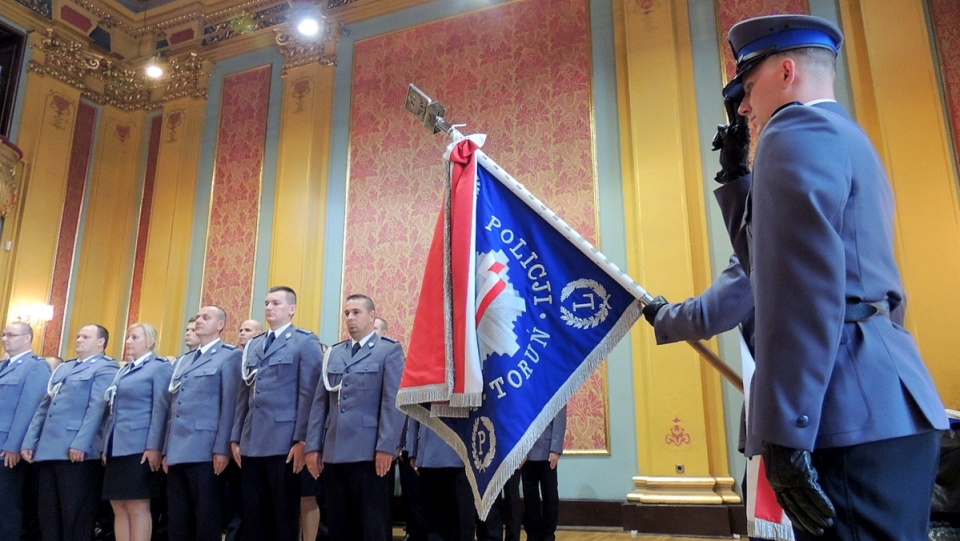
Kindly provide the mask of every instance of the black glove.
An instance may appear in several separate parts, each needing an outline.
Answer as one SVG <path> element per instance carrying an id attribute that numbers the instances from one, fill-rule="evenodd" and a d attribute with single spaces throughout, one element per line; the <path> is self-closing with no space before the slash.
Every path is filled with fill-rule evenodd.
<path id="1" fill-rule="evenodd" d="M 721 151 L 719 160 L 721 167 L 715 178 L 717 182 L 724 184 L 750 173 L 749 163 L 750 133 L 746 118 L 738 114 L 739 101 L 725 99 L 725 107 L 731 124 L 725 125 L 718 125 L 717 132 L 712 143 L 712 149 Z"/>
<path id="2" fill-rule="evenodd" d="M 767 478 L 777 497 L 778 502 L 792 522 L 795 527 L 818 536 L 824 534 L 824 529 L 832 526 L 835 511 L 831 501 L 818 484 L 818 475 L 812 464 L 812 456 L 810 451 L 790 448 L 764 442 L 762 449 Z"/>
<path id="3" fill-rule="evenodd" d="M 657 313 L 661 308 L 670 303 L 662 296 L 658 295 L 648 303 L 642 307 L 642 313 L 648 322 L 652 325 L 654 325 Z"/>

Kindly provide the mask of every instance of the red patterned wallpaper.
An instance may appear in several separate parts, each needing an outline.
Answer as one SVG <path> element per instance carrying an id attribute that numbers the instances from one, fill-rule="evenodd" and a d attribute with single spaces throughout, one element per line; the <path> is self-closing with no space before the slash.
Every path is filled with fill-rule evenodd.
<path id="1" fill-rule="evenodd" d="M 261 67 L 224 77 L 221 104 L 221 115 L 215 161 L 214 179 L 208 231 L 202 292 L 202 305 L 216 304 L 226 310 L 229 318 L 222 338 L 229 343 L 236 343 L 238 323 L 250 316 L 260 201 L 261 178 L 264 155 L 272 66 L 266 65 Z"/>
<path id="2" fill-rule="evenodd" d="M 597 241 L 597 217 L 592 128 L 590 20 L 587 0 L 555 0 L 547 10 L 539 0 L 525 0 L 501 5 L 357 42 L 355 46 L 351 120 L 350 169 L 344 263 L 344 294 L 365 293 L 374 299 L 381 315 L 390 322 L 392 334 L 405 343 L 409 338 L 425 260 L 441 199 L 445 172 L 441 155 L 448 141 L 440 135 L 431 135 L 403 108 L 408 84 L 412 82 L 448 107 L 448 120 L 469 123 L 462 131 L 485 133 L 489 136 L 484 150 L 588 239 Z M 605 378 L 602 371 L 594 375 L 569 405 L 568 450 L 607 450 Z"/>
<path id="3" fill-rule="evenodd" d="M 163 116 L 158 114 L 151 120 L 147 159 L 141 204 L 130 298 L 127 321 L 128 327 L 139 320 L 145 256 L 152 208 L 152 203 L 161 135 Z"/>
<path id="4" fill-rule="evenodd" d="M 936 47 L 940 62 L 941 78 L 944 86 L 948 120 L 951 127 L 956 158 L 960 161 L 960 3 L 955 0 L 928 0 L 931 21 L 935 35 Z"/>
<path id="5" fill-rule="evenodd" d="M 728 81 L 736 72 L 736 67 L 726 36 L 732 26 L 738 22 L 748 18 L 767 15 L 786 14 L 809 14 L 809 10 L 806 0 L 715 0 L 716 14 L 720 44 L 720 51 L 722 56 L 721 63 L 723 71 L 723 80 Z"/>
<path id="6" fill-rule="evenodd" d="M 81 101 L 78 106 L 69 165 L 65 201 L 61 221 L 50 302 L 54 307 L 54 317 L 45 327 L 42 354 L 46 356 L 60 355 L 60 343 L 64 325 L 65 309 L 73 267 L 75 249 L 83 200 L 95 129 L 97 112 L 95 108 Z M 67 356 L 73 356 L 73 344 L 69 336 L 65 342 L 63 354 Z"/>

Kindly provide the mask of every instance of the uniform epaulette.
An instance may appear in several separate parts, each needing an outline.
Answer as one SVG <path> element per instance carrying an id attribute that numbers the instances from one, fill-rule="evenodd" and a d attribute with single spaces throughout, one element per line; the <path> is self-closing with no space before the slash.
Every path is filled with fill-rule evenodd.
<path id="1" fill-rule="evenodd" d="M 302 334 L 309 335 L 307 336 L 315 334 L 312 331 L 298 327 L 297 329 L 296 327 L 296 331 Z"/>
<path id="2" fill-rule="evenodd" d="M 229 344 L 223 343 L 221 347 L 224 349 L 231 350 L 233 350 L 237 349 L 237 346 Z"/>
<path id="3" fill-rule="evenodd" d="M 348 339 L 346 340 L 344 340 L 330 346 L 332 348 L 345 344 L 349 343 L 352 340 Z"/>
<path id="4" fill-rule="evenodd" d="M 104 355 L 102 356 L 103 360 L 110 362 L 116 362 L 116 360 L 111 357 L 107 355 Z"/>
<path id="5" fill-rule="evenodd" d="M 380 339 L 385 340 L 392 343 L 398 343 L 398 341 L 392 338 L 384 336 L 380 336 Z"/>

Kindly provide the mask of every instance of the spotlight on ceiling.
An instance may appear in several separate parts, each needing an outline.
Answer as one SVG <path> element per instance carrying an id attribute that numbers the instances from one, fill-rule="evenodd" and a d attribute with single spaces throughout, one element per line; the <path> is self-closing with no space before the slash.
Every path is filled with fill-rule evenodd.
<path id="1" fill-rule="evenodd" d="M 159 56 L 155 56 L 145 65 L 145 72 L 148 77 L 154 79 L 158 79 L 164 76 L 164 70 L 160 61 Z"/>
<path id="2" fill-rule="evenodd" d="M 297 28 L 301 35 L 309 37 L 315 36 L 319 33 L 320 27 L 319 21 L 314 17 L 306 17 L 298 24 Z"/>

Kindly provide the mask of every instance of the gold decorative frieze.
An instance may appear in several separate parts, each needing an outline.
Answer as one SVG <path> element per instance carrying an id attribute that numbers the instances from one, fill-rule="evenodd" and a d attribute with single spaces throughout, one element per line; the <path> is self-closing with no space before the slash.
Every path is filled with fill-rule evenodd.
<path id="1" fill-rule="evenodd" d="M 205 99 L 207 95 L 207 81 L 212 75 L 212 65 L 196 53 L 192 52 L 184 56 L 172 59 L 164 88 L 164 92 L 161 101 L 167 101 L 184 97 L 189 97 Z"/>
<path id="2" fill-rule="evenodd" d="M 125 68 L 111 61 L 103 61 L 101 67 L 90 74 L 92 78 L 102 83 L 102 88 L 98 91 L 91 89 L 89 84 L 84 87 L 83 95 L 95 102 L 112 106 L 124 110 L 133 110 L 147 108 L 150 104 L 152 92 L 146 80 L 139 71 Z"/>
<path id="3" fill-rule="evenodd" d="M 296 33 L 289 28 L 282 30 L 275 30 L 275 40 L 286 61 L 281 73 L 284 77 L 291 69 L 315 63 L 319 63 L 323 65 L 337 65 L 337 49 L 342 33 L 342 25 L 325 17 L 321 25 L 321 38 L 310 40 L 297 37 Z"/>
<path id="4" fill-rule="evenodd" d="M 136 34 L 139 30 L 133 26 L 124 22 L 116 17 L 113 13 L 110 13 L 101 7 L 103 3 L 87 0 L 70 0 L 76 5 L 82 8 L 97 18 L 99 26 L 106 28 L 117 28 L 130 36 L 137 37 Z"/>
<path id="5" fill-rule="evenodd" d="M 29 64 L 28 69 L 42 75 L 50 76 L 81 90 L 84 97 L 98 104 L 112 106 L 125 111 L 158 108 L 163 102 L 183 97 L 191 97 L 203 99 L 207 98 L 207 82 L 212 72 L 212 65 L 194 52 L 168 60 L 168 75 L 162 80 L 156 81 L 146 78 L 139 66 L 131 66 L 132 62 L 119 62 L 107 59 L 89 50 L 88 46 L 59 35 L 52 29 L 47 29 L 45 36 L 35 47 L 39 53 Z"/>
<path id="6" fill-rule="evenodd" d="M 84 76 L 100 66 L 102 57 L 88 50 L 83 44 L 58 35 L 52 28 L 48 28 L 39 44 L 30 44 L 41 54 L 36 56 L 28 63 L 28 69 L 43 75 L 51 76 L 65 83 L 80 89 L 84 89 Z"/>

